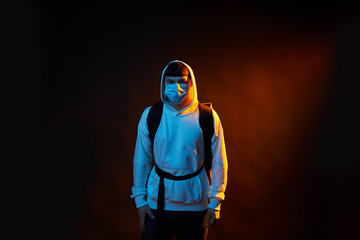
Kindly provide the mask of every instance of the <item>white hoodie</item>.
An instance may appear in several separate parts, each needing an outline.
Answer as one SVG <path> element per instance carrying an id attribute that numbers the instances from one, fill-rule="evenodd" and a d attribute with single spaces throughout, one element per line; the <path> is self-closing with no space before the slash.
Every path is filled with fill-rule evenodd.
<path id="1" fill-rule="evenodd" d="M 199 122 L 199 117 L 198 102 L 195 78 L 192 69 L 186 63 L 182 62 L 190 72 L 193 83 L 193 102 L 186 108 L 178 111 L 171 107 L 164 95 L 164 73 L 168 65 L 164 69 L 162 74 L 160 88 L 161 98 L 164 103 L 162 117 L 154 139 L 154 146 L 152 147 L 147 124 L 147 117 L 151 107 L 147 107 L 142 114 L 138 127 L 138 132 L 134 157 L 134 167 L 133 171 L 134 183 L 131 197 L 135 198 L 136 208 L 149 204 L 150 208 L 156 209 L 159 183 L 159 177 L 155 172 L 153 167 L 151 171 L 152 153 L 154 154 L 155 161 L 159 168 L 175 176 L 181 176 L 193 173 L 203 165 L 205 157 L 203 138 Z M 187 180 L 179 181 L 164 179 L 165 191 L 165 197 L 164 210 L 181 211 L 199 211 L 204 210 L 208 207 L 213 209 L 220 210 L 221 201 L 224 200 L 224 196 L 227 180 L 227 171 L 228 167 L 222 126 L 217 114 L 213 109 L 214 125 L 215 134 L 212 138 L 212 146 L 211 146 L 213 158 L 211 172 L 211 188 L 204 167 L 199 175 Z M 211 200 L 208 205 L 208 198 Z M 175 62 L 181 62 L 177 60 Z"/>

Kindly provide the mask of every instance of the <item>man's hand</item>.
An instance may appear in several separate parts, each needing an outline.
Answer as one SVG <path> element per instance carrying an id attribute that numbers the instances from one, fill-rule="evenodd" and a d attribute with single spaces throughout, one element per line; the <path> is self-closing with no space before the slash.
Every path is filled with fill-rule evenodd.
<path id="1" fill-rule="evenodd" d="M 213 225 L 216 221 L 220 219 L 220 212 L 219 210 L 215 210 L 210 208 L 208 208 L 206 218 L 206 223 L 205 227 L 207 228 Z"/>
<path id="2" fill-rule="evenodd" d="M 138 211 L 140 223 L 140 230 L 142 234 L 145 230 L 145 218 L 146 214 L 150 216 L 153 220 L 155 218 L 149 206 L 148 205 L 144 205 L 144 206 L 138 208 Z"/>

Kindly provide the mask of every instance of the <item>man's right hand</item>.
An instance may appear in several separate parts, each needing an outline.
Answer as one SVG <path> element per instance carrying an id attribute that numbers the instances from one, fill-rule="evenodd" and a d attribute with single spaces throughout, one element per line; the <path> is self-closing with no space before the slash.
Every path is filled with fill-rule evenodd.
<path id="1" fill-rule="evenodd" d="M 153 220 L 155 217 L 150 208 L 148 205 L 144 205 L 144 206 L 138 208 L 138 211 L 140 223 L 140 230 L 142 234 L 145 230 L 145 220 L 146 214 L 150 216 Z"/>

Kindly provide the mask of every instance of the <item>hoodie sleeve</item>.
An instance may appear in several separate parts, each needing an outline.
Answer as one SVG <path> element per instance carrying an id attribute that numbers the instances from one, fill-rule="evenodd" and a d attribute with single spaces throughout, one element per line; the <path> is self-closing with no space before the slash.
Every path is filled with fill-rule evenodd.
<path id="1" fill-rule="evenodd" d="M 147 204 L 145 197 L 147 193 L 147 189 L 146 184 L 149 173 L 151 168 L 152 156 L 152 150 L 151 141 L 149 137 L 149 133 L 147 123 L 147 118 L 150 108 L 151 107 L 147 107 L 144 111 L 139 122 L 138 127 L 138 131 L 135 150 L 133 162 L 133 180 L 134 184 L 132 188 L 132 193 L 131 198 L 134 198 L 137 209 L 138 208 Z"/>
<path id="2" fill-rule="evenodd" d="M 223 130 L 219 117 L 213 109 L 214 125 L 214 129 L 215 133 L 212 139 L 212 156 L 213 154 L 211 173 L 211 184 L 209 197 L 210 201 L 208 207 L 216 210 L 220 210 L 220 206 L 225 197 L 224 193 L 226 188 L 227 182 L 227 176 L 228 166 L 225 146 Z"/>

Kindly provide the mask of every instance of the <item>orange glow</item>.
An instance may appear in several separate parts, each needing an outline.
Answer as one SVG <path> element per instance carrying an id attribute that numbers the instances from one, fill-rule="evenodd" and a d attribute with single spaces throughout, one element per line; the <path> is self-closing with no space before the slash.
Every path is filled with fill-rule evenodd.
<path id="1" fill-rule="evenodd" d="M 222 229 L 214 239 L 220 238 L 225 231 L 230 234 L 227 239 L 237 235 L 247 239 L 264 239 L 264 236 L 278 236 L 280 227 L 295 231 L 306 216 L 306 196 L 301 194 L 305 183 L 298 180 L 305 174 L 308 163 L 305 156 L 312 132 L 319 122 L 326 99 L 328 88 L 329 65 L 332 59 L 331 43 L 326 41 L 311 42 L 279 43 L 264 49 L 248 49 L 241 60 L 236 60 L 236 54 L 229 54 L 222 57 L 218 66 L 220 72 L 218 81 L 207 85 L 206 93 L 208 98 L 212 99 L 214 107 L 219 113 L 224 128 L 229 161 L 229 176 L 227 198 L 224 205 L 227 224 L 222 225 Z M 255 221 L 257 230 L 253 229 Z M 199 94 L 200 98 L 205 96 Z"/>

